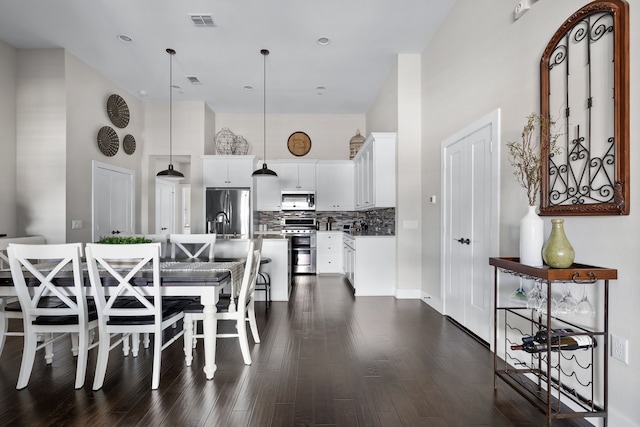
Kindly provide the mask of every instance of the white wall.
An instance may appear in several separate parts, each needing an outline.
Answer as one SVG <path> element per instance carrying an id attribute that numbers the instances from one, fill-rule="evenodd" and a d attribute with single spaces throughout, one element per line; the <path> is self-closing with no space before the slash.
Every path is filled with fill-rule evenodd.
<path id="1" fill-rule="evenodd" d="M 0 183 L 0 201 L 0 232 L 9 236 L 16 236 L 18 227 L 17 223 L 16 198 L 16 92 L 17 70 L 17 50 L 0 40 L 0 97 L 3 101 L 0 105 L 0 151 Z"/>
<path id="2" fill-rule="evenodd" d="M 66 139 L 67 135 L 66 117 L 65 57 L 63 49 L 48 49 L 46 50 L 19 50 L 18 57 L 16 165 L 18 231 L 18 235 L 44 235 L 49 243 L 63 243 L 66 238 Z"/>
<path id="3" fill-rule="evenodd" d="M 66 127 L 67 131 L 66 148 L 66 216 L 66 242 L 90 242 L 92 238 L 92 184 L 91 180 L 92 160 L 97 160 L 104 163 L 134 170 L 139 178 L 143 154 L 142 148 L 145 144 L 142 137 L 143 116 L 142 111 L 142 103 L 136 98 L 69 53 L 65 51 L 66 113 Z M 113 94 L 118 94 L 125 100 L 129 108 L 130 118 L 128 125 L 124 128 L 118 128 L 111 123 L 106 110 L 107 98 Z M 97 133 L 102 126 L 111 126 L 118 136 L 120 144 L 118 152 L 112 157 L 103 156 L 97 145 Z M 132 155 L 126 154 L 122 146 L 123 139 L 128 133 L 136 139 L 136 150 Z M 135 189 L 136 199 L 135 214 L 135 224 L 140 223 L 140 179 L 136 179 Z M 83 221 L 83 229 L 71 229 L 70 223 L 75 218 Z"/>
<path id="4" fill-rule="evenodd" d="M 396 212 L 397 260 L 397 298 L 419 298 L 422 279 L 420 226 L 422 203 L 420 151 L 421 153 L 421 56 L 416 54 L 400 54 L 384 82 L 367 114 L 367 128 L 372 132 L 397 132 L 397 165 L 396 169 L 397 205 Z"/>
<path id="5" fill-rule="evenodd" d="M 330 159 L 349 160 L 349 142 L 359 129 L 362 135 L 369 133 L 366 128 L 364 115 L 307 115 L 283 114 L 275 115 L 267 114 L 266 121 L 266 154 L 267 160 L 299 158 L 288 152 L 287 142 L 290 135 L 295 132 L 300 131 L 307 133 L 312 141 L 311 151 L 303 158 L 309 159 L 332 160 Z M 249 154 L 257 155 L 259 159 L 263 159 L 263 146 L 264 134 L 262 114 L 218 114 L 216 116 L 216 133 L 224 127 L 229 128 L 234 134 L 243 136 L 250 144 Z M 206 140 L 207 152 L 213 154 L 213 140 Z"/>
<path id="6" fill-rule="evenodd" d="M 514 1 L 500 0 L 458 0 L 443 25 L 422 54 L 422 183 L 424 195 L 440 193 L 440 142 L 463 127 L 497 108 L 501 108 L 502 140 L 507 141 L 519 138 L 527 113 L 539 110 L 539 63 L 542 52 L 551 37 L 566 18 L 589 1 L 583 0 L 541 1 L 532 3 L 531 9 L 519 21 L 513 21 Z M 619 279 L 611 284 L 609 317 L 611 332 L 630 340 L 629 365 L 610 359 L 609 380 L 610 426 L 638 426 L 640 422 L 640 389 L 634 385 L 640 384 L 640 334 L 637 327 L 640 317 L 637 305 L 640 300 L 640 287 L 636 283 L 640 273 L 640 264 L 637 260 L 640 247 L 640 215 L 637 204 L 640 197 L 638 186 L 631 185 L 631 216 L 565 217 L 565 230 L 576 251 L 576 262 L 617 268 Z M 516 256 L 518 251 L 518 223 L 527 210 L 526 194 L 514 181 L 505 150 L 502 150 L 501 217 L 500 256 Z M 423 291 L 433 297 L 440 296 L 439 246 L 440 226 L 439 206 L 429 204 L 426 196 L 422 202 Z M 631 81 L 631 118 L 638 116 L 637 107 L 640 96 L 638 49 L 634 49 L 640 42 L 636 25 L 640 20 L 640 10 L 637 2 L 631 1 L 630 77 Z M 640 171 L 640 151 L 631 148 L 631 183 L 637 183 Z M 640 135 L 640 122 L 631 120 L 631 145 Z M 550 219 L 545 217 L 546 235 L 550 228 Z"/>

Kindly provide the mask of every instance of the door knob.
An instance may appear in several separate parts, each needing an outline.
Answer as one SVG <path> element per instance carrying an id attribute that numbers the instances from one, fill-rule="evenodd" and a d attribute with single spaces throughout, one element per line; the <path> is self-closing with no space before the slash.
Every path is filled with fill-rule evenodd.
<path id="1" fill-rule="evenodd" d="M 120 231 L 116 230 L 113 230 L 112 233 L 112 235 L 119 234 L 120 234 Z"/>
<path id="2" fill-rule="evenodd" d="M 470 239 L 466 238 L 467 239 L 462 238 L 458 239 L 453 239 L 462 244 L 466 244 L 469 245 L 470 243 Z"/>

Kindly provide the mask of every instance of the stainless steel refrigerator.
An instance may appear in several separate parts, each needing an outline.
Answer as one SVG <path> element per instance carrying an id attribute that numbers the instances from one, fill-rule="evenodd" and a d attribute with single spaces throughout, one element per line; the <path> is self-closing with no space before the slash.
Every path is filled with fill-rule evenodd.
<path id="1" fill-rule="evenodd" d="M 214 233 L 222 235 L 249 235 L 252 231 L 252 210 L 250 189 L 246 188 L 206 188 L 206 229 L 208 233 Z"/>

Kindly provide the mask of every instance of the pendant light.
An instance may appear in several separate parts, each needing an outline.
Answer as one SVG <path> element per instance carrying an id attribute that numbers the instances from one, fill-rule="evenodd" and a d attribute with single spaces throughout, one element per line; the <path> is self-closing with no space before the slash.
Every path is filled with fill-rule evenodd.
<path id="1" fill-rule="evenodd" d="M 277 177 L 277 173 L 275 171 L 268 169 L 266 161 L 266 57 L 270 53 L 267 49 L 263 49 L 259 52 L 263 55 L 263 80 L 264 78 L 263 87 L 263 141 L 263 161 L 262 168 L 256 170 L 252 173 L 252 177 Z"/>
<path id="2" fill-rule="evenodd" d="M 168 169 L 162 171 L 157 173 L 157 177 L 165 179 L 174 180 L 180 180 L 184 179 L 184 174 L 174 169 L 172 162 L 172 95 L 173 91 L 172 78 L 172 68 L 173 56 L 177 52 L 173 49 L 169 48 L 165 50 L 170 56 L 170 83 L 169 87 L 170 91 L 169 106 L 169 127 L 170 157 Z"/>

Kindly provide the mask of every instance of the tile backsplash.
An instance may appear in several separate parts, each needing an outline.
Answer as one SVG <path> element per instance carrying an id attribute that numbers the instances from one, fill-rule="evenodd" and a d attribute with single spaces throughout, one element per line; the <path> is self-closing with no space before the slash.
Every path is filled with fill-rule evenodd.
<path id="1" fill-rule="evenodd" d="M 303 211 L 299 212 L 281 212 L 259 211 L 259 223 L 267 225 L 268 230 L 282 230 L 282 219 L 286 217 L 297 217 L 314 218 L 318 220 L 320 224 L 320 230 L 327 230 L 327 218 L 333 217 L 332 230 L 342 230 L 344 224 L 353 225 L 354 221 L 358 224 L 368 224 L 370 230 L 374 231 L 395 233 L 395 208 L 386 208 L 367 211 L 323 211 L 307 212 Z"/>

